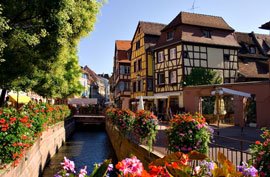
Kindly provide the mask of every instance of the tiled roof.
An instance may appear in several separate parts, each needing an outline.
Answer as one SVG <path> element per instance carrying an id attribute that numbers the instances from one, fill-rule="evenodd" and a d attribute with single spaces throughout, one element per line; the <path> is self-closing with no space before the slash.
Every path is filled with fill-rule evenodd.
<path id="1" fill-rule="evenodd" d="M 240 50 L 239 51 L 238 56 L 244 58 L 262 59 L 268 59 L 266 58 L 268 57 L 264 56 L 264 52 L 262 53 L 260 49 L 260 47 L 255 37 L 255 35 L 252 31 L 251 33 L 235 32 L 234 34 L 235 38 L 241 46 Z M 255 53 L 251 53 L 250 51 L 250 47 L 255 47 Z"/>
<path id="2" fill-rule="evenodd" d="M 264 34 L 255 34 L 257 33 L 254 34 L 257 40 L 257 41 L 259 44 L 261 48 L 264 52 L 266 55 L 270 55 L 270 35 Z"/>
<path id="3" fill-rule="evenodd" d="M 268 66 L 266 62 L 265 63 L 256 61 L 251 61 L 245 62 L 239 61 L 239 73 L 248 78 L 269 78 L 269 70 Z"/>
<path id="4" fill-rule="evenodd" d="M 240 43 L 243 43 L 241 42 L 248 44 L 255 45 L 255 41 L 254 43 L 252 36 L 252 33 L 235 32 L 235 34 L 234 32 L 236 40 Z"/>
<path id="5" fill-rule="evenodd" d="M 116 40 L 115 44 L 116 42 L 116 49 L 119 50 L 126 50 L 130 49 L 131 45 L 131 41 L 127 40 Z"/>
<path id="6" fill-rule="evenodd" d="M 89 75 L 91 77 L 88 79 L 96 82 L 98 79 L 98 75 L 86 65 L 83 67 L 84 71 L 86 71 Z"/>
<path id="7" fill-rule="evenodd" d="M 210 45 L 222 46 L 239 47 L 240 47 L 238 43 L 235 39 L 231 31 L 212 31 L 211 38 L 207 38 L 203 36 L 201 31 L 200 28 L 191 27 L 185 26 L 182 27 L 181 41 L 185 42 L 198 43 Z"/>
<path id="8" fill-rule="evenodd" d="M 270 30 L 270 21 L 262 25 L 261 26 L 260 28 L 263 29 Z"/>
<path id="9" fill-rule="evenodd" d="M 170 23 L 170 24 L 166 26 L 163 30 L 165 30 L 169 28 L 175 27 L 181 24 L 183 24 L 197 26 L 212 28 L 235 31 L 234 30 L 234 29 L 228 25 L 222 17 L 206 15 L 202 14 L 198 14 L 185 12 L 180 12 Z"/>
<path id="10" fill-rule="evenodd" d="M 159 36 L 161 34 L 161 30 L 167 25 L 164 24 L 152 22 L 148 22 L 141 21 L 139 22 L 139 26 L 140 26 L 142 31 L 146 34 L 151 35 L 155 35 Z"/>

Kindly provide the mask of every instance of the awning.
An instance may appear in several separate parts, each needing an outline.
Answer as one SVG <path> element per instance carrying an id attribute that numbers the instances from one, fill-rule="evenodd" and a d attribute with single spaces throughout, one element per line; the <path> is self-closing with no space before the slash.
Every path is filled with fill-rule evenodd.
<path id="1" fill-rule="evenodd" d="M 143 99 L 151 100 L 152 99 L 166 99 L 169 97 L 167 96 L 163 96 L 159 95 L 161 96 L 142 96 Z M 140 98 L 140 96 L 138 96 L 135 98 L 139 100 Z"/>
<path id="2" fill-rule="evenodd" d="M 213 91 L 211 91 L 211 95 L 220 94 L 218 95 L 228 94 L 241 96 L 249 98 L 253 96 L 249 93 L 244 92 L 230 89 L 226 88 L 217 88 Z"/>
<path id="3" fill-rule="evenodd" d="M 27 104 L 31 99 L 31 98 L 25 95 L 18 94 L 20 95 L 14 94 L 10 94 L 8 95 L 9 97 L 9 101 L 17 102 L 20 104 Z M 17 100 L 18 97 L 18 101 Z"/>

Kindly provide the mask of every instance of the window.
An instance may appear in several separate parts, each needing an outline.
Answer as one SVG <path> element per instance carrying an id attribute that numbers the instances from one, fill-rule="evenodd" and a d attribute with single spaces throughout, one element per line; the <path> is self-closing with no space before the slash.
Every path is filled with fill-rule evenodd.
<path id="1" fill-rule="evenodd" d="M 168 32 L 167 33 L 167 41 L 172 40 L 174 36 L 174 32 L 172 31 Z"/>
<path id="2" fill-rule="evenodd" d="M 142 60 L 140 58 L 138 61 L 138 70 L 139 72 L 142 68 Z"/>
<path id="3" fill-rule="evenodd" d="M 207 38 L 211 38 L 211 31 L 207 30 L 203 30 L 202 33 L 203 31 L 203 36 Z"/>
<path id="4" fill-rule="evenodd" d="M 129 74 L 130 72 L 130 66 L 120 65 L 120 74 Z"/>
<path id="5" fill-rule="evenodd" d="M 148 78 L 147 81 L 147 91 L 153 91 L 153 79 L 152 78 Z"/>
<path id="6" fill-rule="evenodd" d="M 250 46 L 249 49 L 249 50 L 251 54 L 255 54 L 256 52 L 256 48 L 254 46 Z"/>
<path id="7" fill-rule="evenodd" d="M 161 52 L 158 52 L 158 63 L 165 61 L 164 60 L 164 58 L 163 51 L 159 51 Z"/>
<path id="8" fill-rule="evenodd" d="M 140 40 L 136 42 L 136 49 L 137 51 L 140 47 Z"/>
<path id="9" fill-rule="evenodd" d="M 184 51 L 183 54 L 183 58 L 189 58 L 189 55 L 187 51 Z"/>
<path id="10" fill-rule="evenodd" d="M 170 51 L 170 55 L 169 56 L 171 60 L 174 59 L 176 59 L 176 48 L 171 48 Z"/>
<path id="11" fill-rule="evenodd" d="M 230 55 L 228 54 L 224 54 L 224 61 L 230 61 Z"/>
<path id="12" fill-rule="evenodd" d="M 136 92 L 136 82 L 133 82 L 133 92 Z"/>
<path id="13" fill-rule="evenodd" d="M 162 85 L 165 84 L 165 76 L 164 72 L 160 72 L 162 73 L 158 73 L 158 85 Z"/>
<path id="14" fill-rule="evenodd" d="M 125 74 L 130 74 L 130 66 L 125 66 Z"/>
<path id="15" fill-rule="evenodd" d="M 169 72 L 169 76 L 170 84 L 174 84 L 177 83 L 177 74 L 176 70 L 173 70 Z"/>
<path id="16" fill-rule="evenodd" d="M 137 65 L 136 67 L 137 63 L 135 60 L 133 64 L 134 70 L 135 73 L 136 71 L 136 69 Z"/>
<path id="17" fill-rule="evenodd" d="M 141 80 L 140 80 L 138 81 L 137 82 L 137 91 L 141 91 Z"/>
<path id="18" fill-rule="evenodd" d="M 124 82 L 124 89 L 125 91 L 129 91 L 130 89 L 130 82 Z"/>

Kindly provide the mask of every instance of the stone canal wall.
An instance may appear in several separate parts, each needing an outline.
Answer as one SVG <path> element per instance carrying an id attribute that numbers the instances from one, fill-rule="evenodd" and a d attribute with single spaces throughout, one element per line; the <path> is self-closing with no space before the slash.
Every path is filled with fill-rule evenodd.
<path id="1" fill-rule="evenodd" d="M 165 156 L 155 151 L 150 152 L 148 151 L 148 147 L 143 145 L 139 145 L 124 137 L 119 131 L 117 127 L 113 125 L 108 121 L 106 121 L 106 130 L 111 142 L 118 160 L 119 161 L 131 156 L 131 155 L 135 155 L 143 164 L 146 169 L 148 169 L 148 164 L 152 161 L 156 159 L 164 157 Z"/>
<path id="2" fill-rule="evenodd" d="M 0 177 L 36 177 L 40 176 L 45 166 L 48 161 L 58 150 L 62 146 L 66 139 L 75 129 L 75 123 L 72 117 L 62 122 L 60 122 L 53 126 L 48 129 L 49 130 L 44 131 L 40 137 L 36 139 L 35 143 L 28 149 L 25 155 L 17 166 L 13 168 L 10 164 L 6 169 L 0 171 Z"/>

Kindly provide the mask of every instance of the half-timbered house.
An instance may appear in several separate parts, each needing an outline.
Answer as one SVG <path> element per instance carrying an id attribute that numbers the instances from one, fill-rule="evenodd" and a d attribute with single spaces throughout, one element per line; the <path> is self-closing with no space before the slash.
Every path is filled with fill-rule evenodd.
<path id="1" fill-rule="evenodd" d="M 137 100 L 138 96 L 153 96 L 153 58 L 152 49 L 158 40 L 160 35 L 161 31 L 166 25 L 157 23 L 140 21 L 138 24 L 131 43 L 132 54 L 131 57 L 131 99 L 133 100 L 133 104 Z M 149 105 L 150 104 L 146 103 L 146 110 Z"/>
<path id="2" fill-rule="evenodd" d="M 125 109 L 129 108 L 130 96 L 130 57 L 131 49 L 130 51 L 131 45 L 131 41 L 125 40 L 117 40 L 115 43 L 114 61 L 113 72 L 113 79 L 112 86 L 111 86 L 114 97 L 114 101 L 119 108 Z"/>
<path id="3" fill-rule="evenodd" d="M 169 106 L 173 112 L 174 112 L 184 107 L 182 92 L 185 76 L 190 74 L 192 68 L 199 67 L 212 69 L 218 72 L 224 83 L 230 83 L 235 82 L 236 74 L 238 69 L 237 58 L 237 53 L 239 46 L 233 35 L 234 29 L 227 24 L 224 19 L 220 17 L 207 15 L 183 12 L 180 12 L 161 32 L 161 36 L 154 49 L 155 63 L 154 71 L 155 79 L 154 83 L 155 85 L 155 96 L 163 95 L 168 97 L 168 99 L 158 100 L 159 111 L 166 109 L 168 114 Z"/>

